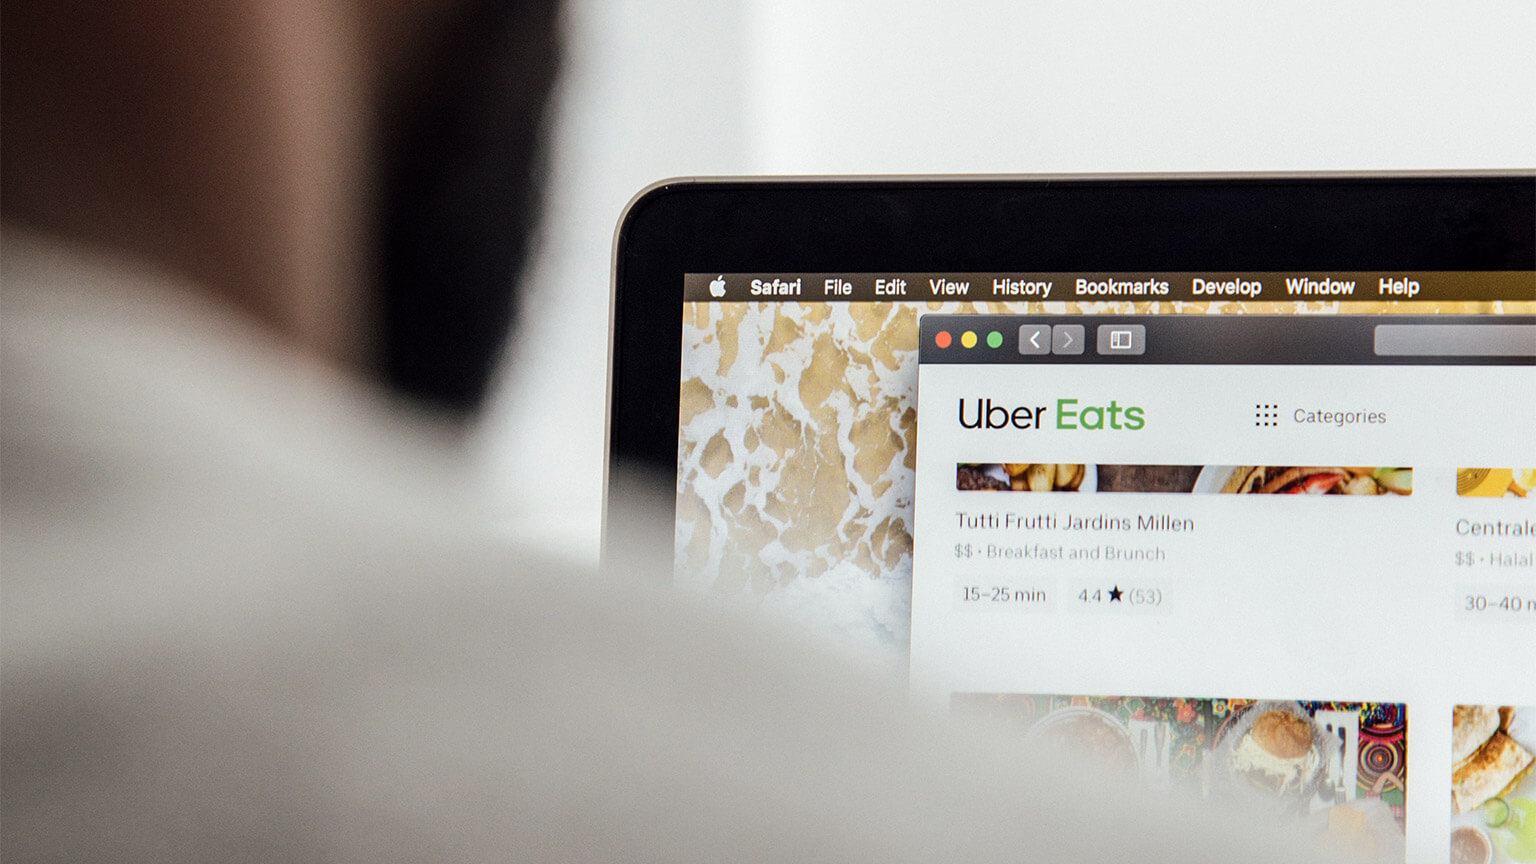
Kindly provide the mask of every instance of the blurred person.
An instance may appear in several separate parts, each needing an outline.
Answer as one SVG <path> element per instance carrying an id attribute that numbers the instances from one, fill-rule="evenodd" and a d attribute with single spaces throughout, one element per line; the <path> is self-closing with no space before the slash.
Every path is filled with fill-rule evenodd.
<path id="1" fill-rule="evenodd" d="M 1083 768 L 1061 766 L 988 727 L 960 728 L 908 707 L 900 690 L 789 634 L 628 577 L 581 574 L 535 560 L 482 531 L 462 501 L 454 429 L 479 403 L 511 312 L 510 297 L 536 210 L 537 142 L 555 64 L 556 12 L 548 3 L 280 1 L 208 4 L 58 0 L 3 9 L 3 370 L 0 379 L 0 555 L 4 640 L 0 716 L 0 856 L 9 861 L 924 861 L 1311 860 L 1315 855 L 1249 813 L 1142 798 Z"/>

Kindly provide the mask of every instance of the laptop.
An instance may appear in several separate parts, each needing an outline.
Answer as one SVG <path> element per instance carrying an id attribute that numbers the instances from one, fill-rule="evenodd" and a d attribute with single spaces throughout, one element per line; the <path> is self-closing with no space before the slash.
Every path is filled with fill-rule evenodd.
<path id="1" fill-rule="evenodd" d="M 1536 175 L 1530 174 L 786 179 L 683 179 L 653 185 L 630 203 L 617 233 L 609 463 L 611 473 L 648 472 L 676 485 L 664 529 L 608 526 L 608 550 L 668 549 L 653 567 L 698 590 L 786 614 L 854 651 L 905 670 L 914 699 L 949 711 L 991 714 L 1038 741 L 1071 749 L 1166 794 L 1260 798 L 1304 829 L 1382 860 L 1536 860 L 1536 239 Z M 624 530 L 669 531 L 664 537 L 624 537 Z"/>

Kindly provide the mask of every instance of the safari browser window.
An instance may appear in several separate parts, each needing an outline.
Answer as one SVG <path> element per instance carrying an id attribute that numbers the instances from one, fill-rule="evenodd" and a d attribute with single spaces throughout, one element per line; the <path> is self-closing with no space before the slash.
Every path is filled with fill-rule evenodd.
<path id="1" fill-rule="evenodd" d="M 1431 860 L 1453 843 L 1466 860 L 1536 861 L 1536 781 L 1529 780 L 1536 737 L 1536 572 L 1533 568 L 1536 403 L 1531 400 L 1532 319 L 1488 316 L 1118 316 L 929 314 L 920 325 L 911 666 L 913 693 L 957 710 L 1000 714 L 1040 741 L 1078 751 L 1158 791 L 1263 800 L 1351 852 L 1376 860 Z"/>

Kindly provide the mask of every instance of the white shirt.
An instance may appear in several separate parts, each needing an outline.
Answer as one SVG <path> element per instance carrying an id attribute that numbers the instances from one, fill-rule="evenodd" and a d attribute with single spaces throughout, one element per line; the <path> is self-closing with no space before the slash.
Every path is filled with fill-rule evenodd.
<path id="1" fill-rule="evenodd" d="M 18 861 L 871 861 L 1313 861 L 1258 819 L 1210 802 L 1199 809 L 1120 790 L 1093 773 L 1026 755 L 1015 735 L 914 714 L 898 690 L 846 667 L 842 659 L 764 624 L 709 607 L 704 599 L 543 564 L 481 529 L 460 495 L 459 465 L 443 435 L 337 374 L 293 358 L 251 328 L 152 277 L 8 230 L 3 260 L 3 371 L 0 375 L 0 565 L 3 569 L 3 857 Z"/>

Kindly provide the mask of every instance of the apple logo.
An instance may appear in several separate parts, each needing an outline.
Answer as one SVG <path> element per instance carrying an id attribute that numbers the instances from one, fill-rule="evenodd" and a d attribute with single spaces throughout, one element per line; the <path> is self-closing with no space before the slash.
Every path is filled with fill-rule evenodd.
<path id="1" fill-rule="evenodd" d="M 723 274 L 718 276 L 709 283 L 709 290 L 712 297 L 717 299 L 723 297 L 726 293 L 726 283 Z"/>

